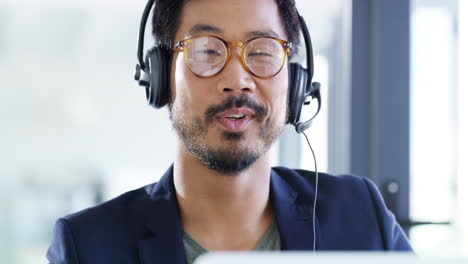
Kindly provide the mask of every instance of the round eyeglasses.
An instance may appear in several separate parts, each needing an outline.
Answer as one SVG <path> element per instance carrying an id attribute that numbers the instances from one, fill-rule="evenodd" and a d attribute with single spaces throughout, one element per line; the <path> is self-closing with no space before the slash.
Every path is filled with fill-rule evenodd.
<path id="1" fill-rule="evenodd" d="M 286 58 L 291 52 L 291 43 L 282 39 L 266 36 L 256 37 L 244 42 L 228 42 L 216 36 L 201 36 L 182 40 L 176 43 L 173 52 L 179 52 L 183 51 L 186 64 L 191 71 L 196 75 L 200 77 L 210 77 L 219 73 L 223 70 L 231 55 L 230 48 L 236 46 L 241 48 L 241 60 L 243 68 L 255 76 L 261 78 L 271 78 L 278 74 L 284 65 Z"/>

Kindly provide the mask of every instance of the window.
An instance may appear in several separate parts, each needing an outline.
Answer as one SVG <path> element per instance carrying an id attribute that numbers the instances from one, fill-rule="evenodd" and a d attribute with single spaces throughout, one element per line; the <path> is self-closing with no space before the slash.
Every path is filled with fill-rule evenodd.
<path id="1" fill-rule="evenodd" d="M 467 95 L 466 72 L 467 46 L 466 37 L 468 26 L 465 18 L 468 14 L 466 1 L 445 1 L 414 0 L 411 21 L 412 33 L 411 56 L 411 156 L 411 169 L 410 214 L 412 219 L 418 221 L 451 222 L 451 225 L 424 225 L 413 227 L 410 233 L 411 239 L 416 250 L 422 253 L 433 254 L 460 254 L 468 252 L 466 222 L 467 184 L 466 161 L 467 137 L 466 128 L 467 120 L 466 101 Z"/>

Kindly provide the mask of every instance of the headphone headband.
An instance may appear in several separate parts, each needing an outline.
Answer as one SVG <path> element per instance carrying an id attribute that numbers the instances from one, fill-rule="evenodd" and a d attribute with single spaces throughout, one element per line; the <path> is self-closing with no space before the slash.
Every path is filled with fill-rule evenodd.
<path id="1" fill-rule="evenodd" d="M 145 65 L 143 58 L 144 38 L 145 31 L 148 18 L 152 7 L 155 1 L 156 0 L 148 0 L 142 16 L 138 38 L 137 55 L 138 61 L 141 68 L 141 69 L 145 69 L 148 68 L 148 65 Z"/>
<path id="2" fill-rule="evenodd" d="M 309 32 L 306 24 L 304 19 L 303 18 L 296 9 L 297 14 L 301 25 L 302 34 L 304 39 L 305 46 L 307 54 L 306 59 L 308 75 L 307 84 L 309 85 L 311 84 L 314 73 L 314 60 L 313 56 L 309 56 L 309 54 L 313 54 L 313 49 L 311 40 Z"/>

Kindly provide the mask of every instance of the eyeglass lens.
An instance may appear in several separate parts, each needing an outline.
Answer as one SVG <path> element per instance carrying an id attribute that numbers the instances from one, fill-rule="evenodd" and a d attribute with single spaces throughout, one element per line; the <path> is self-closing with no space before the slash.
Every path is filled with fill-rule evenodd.
<path id="1" fill-rule="evenodd" d="M 186 47 L 186 60 L 188 65 L 193 73 L 199 76 L 206 77 L 212 76 L 220 72 L 223 68 L 226 62 L 228 53 L 225 44 L 219 39 L 212 37 L 201 37 L 192 40 Z M 283 47 L 278 41 L 268 38 L 257 38 L 248 43 L 243 54 L 243 59 L 248 69 L 255 75 L 261 77 L 271 77 L 278 73 L 282 68 L 284 59 L 286 55 Z"/>

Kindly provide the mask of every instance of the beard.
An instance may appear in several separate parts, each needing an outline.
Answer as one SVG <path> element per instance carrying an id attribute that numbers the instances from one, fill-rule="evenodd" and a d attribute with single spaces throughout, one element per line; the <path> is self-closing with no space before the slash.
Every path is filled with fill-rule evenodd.
<path id="1" fill-rule="evenodd" d="M 282 131 L 286 120 L 273 120 L 270 118 L 266 118 L 267 112 L 265 107 L 257 103 L 252 99 L 246 95 L 239 97 L 231 95 L 218 105 L 213 105 L 208 107 L 204 114 L 204 119 L 187 115 L 188 111 L 181 109 L 173 105 L 169 105 L 169 111 L 173 126 L 178 135 L 182 140 L 188 152 L 197 158 L 207 167 L 221 174 L 230 175 L 240 173 L 248 168 L 260 157 L 268 151 L 274 141 L 278 138 Z M 258 134 L 258 140 L 253 144 L 241 144 L 245 137 L 245 132 L 234 132 L 222 131 L 221 136 L 222 142 L 227 142 L 218 147 L 209 147 L 207 140 L 209 127 L 214 124 L 217 115 L 234 107 L 247 107 L 251 109 L 255 112 L 255 118 L 251 121 L 261 123 Z"/>

